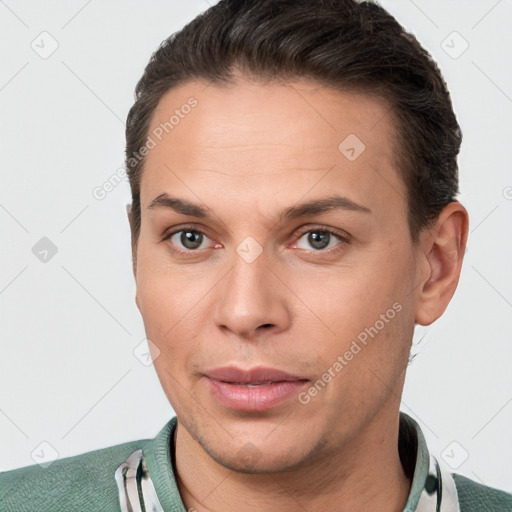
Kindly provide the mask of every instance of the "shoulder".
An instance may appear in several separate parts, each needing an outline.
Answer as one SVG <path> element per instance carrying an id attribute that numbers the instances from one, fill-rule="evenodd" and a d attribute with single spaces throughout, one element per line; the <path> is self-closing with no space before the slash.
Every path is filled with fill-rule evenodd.
<path id="1" fill-rule="evenodd" d="M 461 512 L 512 512 L 512 494 L 504 491 L 481 484 L 459 474 L 453 474 L 459 498 L 460 508 Z"/>
<path id="2" fill-rule="evenodd" d="M 120 508 L 117 486 L 114 475 L 117 468 L 137 449 L 141 449 L 151 440 L 143 439 L 88 452 L 78 455 L 56 460 L 46 467 L 36 464 L 0 473 L 0 508 L 2 512 L 42 512 L 60 510 L 118 512 Z"/>

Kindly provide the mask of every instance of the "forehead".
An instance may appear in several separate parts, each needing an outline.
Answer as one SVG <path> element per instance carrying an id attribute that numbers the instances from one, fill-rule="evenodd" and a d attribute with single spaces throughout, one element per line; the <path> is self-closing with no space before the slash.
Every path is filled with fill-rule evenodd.
<path id="1" fill-rule="evenodd" d="M 234 84 L 219 86 L 202 82 L 189 82 L 167 92 L 160 101 L 152 117 L 148 134 L 156 143 L 147 155 L 141 182 L 141 202 L 143 207 L 162 192 L 175 192 L 177 188 L 191 200 L 208 196 L 221 190 L 223 199 L 267 197 L 278 192 L 294 203 L 310 189 L 312 195 L 333 192 L 333 187 L 356 202 L 366 205 L 371 202 L 375 208 L 390 209 L 390 199 L 397 208 L 405 209 L 405 189 L 396 171 L 395 158 L 394 126 L 390 108 L 383 100 L 372 96 L 338 91 L 307 80 L 286 83 L 256 82 L 238 78 Z"/>

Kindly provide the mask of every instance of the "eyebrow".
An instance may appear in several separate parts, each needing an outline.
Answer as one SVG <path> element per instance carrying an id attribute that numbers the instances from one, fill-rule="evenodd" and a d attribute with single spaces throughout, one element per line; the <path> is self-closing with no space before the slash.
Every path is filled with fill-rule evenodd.
<path id="1" fill-rule="evenodd" d="M 278 217 L 282 220 L 286 219 L 290 220 L 302 217 L 317 215 L 339 209 L 367 213 L 371 213 L 370 209 L 338 194 L 324 198 L 316 199 L 284 209 Z M 153 209 L 161 207 L 170 209 L 180 214 L 201 218 L 208 218 L 212 216 L 210 209 L 196 204 L 184 199 L 172 197 L 164 193 L 152 200 L 146 209 Z"/>

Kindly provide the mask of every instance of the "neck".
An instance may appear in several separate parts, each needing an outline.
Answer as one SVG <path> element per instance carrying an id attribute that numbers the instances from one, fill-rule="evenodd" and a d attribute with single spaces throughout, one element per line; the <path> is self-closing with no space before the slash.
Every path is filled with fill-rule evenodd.
<path id="1" fill-rule="evenodd" d="M 177 481 L 181 496 L 187 510 L 194 510 L 198 512 L 273 511 L 290 512 L 300 510 L 332 510 L 338 512 L 377 510 L 381 512 L 394 512 L 403 510 L 410 490 L 411 482 L 405 475 L 400 459 L 398 449 L 399 416 L 387 414 L 382 409 L 368 426 L 349 443 L 324 457 L 286 472 L 267 474 L 251 474 L 234 472 L 215 462 L 179 423 L 177 427 L 176 444 L 176 461 Z"/>

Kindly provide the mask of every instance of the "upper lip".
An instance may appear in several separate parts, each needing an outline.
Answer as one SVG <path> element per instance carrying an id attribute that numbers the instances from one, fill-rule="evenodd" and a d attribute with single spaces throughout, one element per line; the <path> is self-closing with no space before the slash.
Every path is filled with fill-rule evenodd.
<path id="1" fill-rule="evenodd" d="M 233 366 L 221 367 L 206 371 L 205 375 L 211 379 L 231 383 L 248 384 L 275 381 L 293 381 L 308 380 L 302 377 L 297 376 L 275 368 L 261 366 L 249 369 L 244 369 Z"/>

